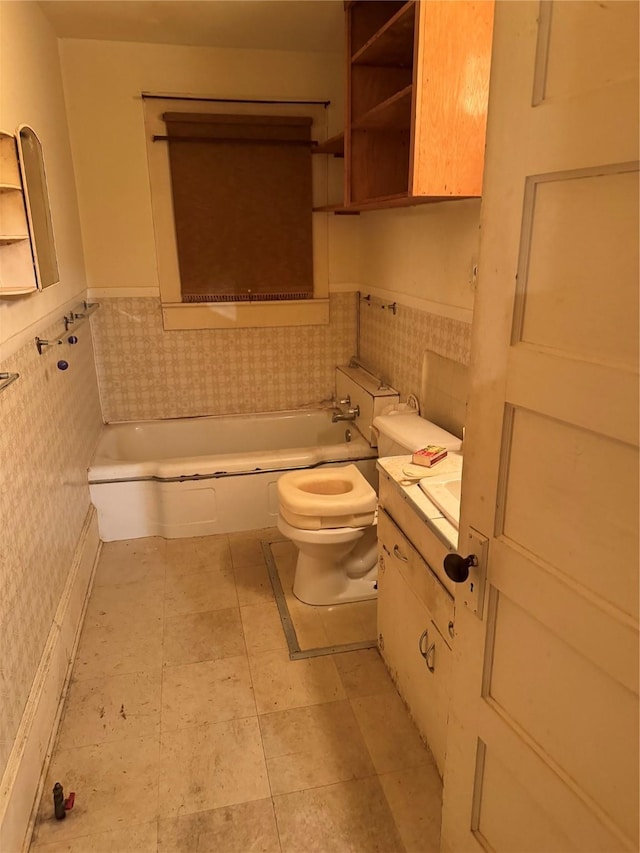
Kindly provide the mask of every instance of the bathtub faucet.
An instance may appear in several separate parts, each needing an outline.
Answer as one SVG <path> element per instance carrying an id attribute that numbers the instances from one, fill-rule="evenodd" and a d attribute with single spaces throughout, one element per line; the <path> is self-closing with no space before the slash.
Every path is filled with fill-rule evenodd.
<path id="1" fill-rule="evenodd" d="M 353 408 L 349 408 L 346 413 L 339 409 L 334 410 L 332 417 L 332 422 L 334 423 L 342 421 L 354 421 L 360 414 L 359 404 Z"/>

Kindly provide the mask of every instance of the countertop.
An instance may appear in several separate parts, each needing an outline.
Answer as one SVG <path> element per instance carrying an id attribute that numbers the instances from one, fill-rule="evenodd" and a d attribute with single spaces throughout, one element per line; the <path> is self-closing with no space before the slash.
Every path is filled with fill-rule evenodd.
<path id="1" fill-rule="evenodd" d="M 410 455 L 390 457 L 382 457 L 377 460 L 377 467 L 382 476 L 386 476 L 402 494 L 403 497 L 415 512 L 450 550 L 456 551 L 458 546 L 458 531 L 424 493 L 418 484 L 419 479 L 428 478 L 447 480 L 453 479 L 452 475 L 461 474 L 463 459 L 462 453 L 450 451 L 447 457 L 431 469 L 412 464 Z"/>

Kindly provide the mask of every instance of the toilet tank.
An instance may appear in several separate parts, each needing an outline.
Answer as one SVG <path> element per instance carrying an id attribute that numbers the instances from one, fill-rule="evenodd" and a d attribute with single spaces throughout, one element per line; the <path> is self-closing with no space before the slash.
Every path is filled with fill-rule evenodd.
<path id="1" fill-rule="evenodd" d="M 341 410 L 358 406 L 360 414 L 355 418 L 355 424 L 363 436 L 373 447 L 377 447 L 377 435 L 372 429 L 374 419 L 390 406 L 399 403 L 399 395 L 396 390 L 385 385 L 379 379 L 360 367 L 340 366 L 336 368 L 336 396 L 338 400 L 344 399 L 348 396 L 350 400 L 350 406 L 340 405 Z"/>
<path id="2" fill-rule="evenodd" d="M 416 414 L 407 414 L 400 413 L 381 415 L 375 418 L 373 424 L 373 431 L 377 433 L 378 457 L 405 455 L 410 454 L 430 444 L 443 445 L 448 451 L 460 451 L 462 443 L 460 439 L 442 428 Z"/>

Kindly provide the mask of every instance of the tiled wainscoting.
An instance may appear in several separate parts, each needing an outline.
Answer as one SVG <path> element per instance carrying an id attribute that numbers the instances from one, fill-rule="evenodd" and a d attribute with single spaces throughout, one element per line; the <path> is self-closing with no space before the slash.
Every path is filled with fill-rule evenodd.
<path id="1" fill-rule="evenodd" d="M 2 524 L 0 546 L 0 772 L 4 771 L 67 577 L 90 503 L 86 471 L 102 424 L 89 323 L 77 329 L 78 344 L 50 347 L 40 356 L 32 340 L 0 365 L 0 371 L 20 374 L 19 378 L 0 393 L 0 517 Z M 60 335 L 61 322 L 37 332 L 45 340 Z M 55 366 L 63 358 L 70 366 L 63 372 Z"/>
<path id="2" fill-rule="evenodd" d="M 330 398 L 333 391 L 335 366 L 347 362 L 356 351 L 356 293 L 331 295 L 329 325 L 225 330 L 163 331 L 160 301 L 156 298 L 100 298 L 101 308 L 93 320 L 96 361 L 104 417 L 107 422 L 206 415 L 215 415 L 287 410 Z"/>
<path id="3" fill-rule="evenodd" d="M 346 363 L 356 353 L 357 293 L 339 293 L 331 295 L 331 320 L 328 326 L 281 327 L 258 329 L 178 331 L 163 331 L 160 301 L 156 298 L 101 297 L 101 309 L 93 319 L 96 362 L 104 417 L 106 422 L 284 410 L 310 404 L 332 397 L 335 365 Z M 422 353 L 427 349 L 468 365 L 470 343 L 470 324 L 398 304 L 396 315 L 376 304 L 360 303 L 360 358 L 404 395 L 421 392 Z"/>
<path id="4" fill-rule="evenodd" d="M 395 315 L 389 308 L 382 309 L 379 300 L 371 303 L 360 302 L 360 357 L 363 363 L 399 391 L 403 399 L 410 393 L 420 396 L 422 385 L 422 374 L 423 354 L 427 349 L 464 365 L 469 365 L 471 333 L 471 324 L 430 313 L 398 303 Z"/>

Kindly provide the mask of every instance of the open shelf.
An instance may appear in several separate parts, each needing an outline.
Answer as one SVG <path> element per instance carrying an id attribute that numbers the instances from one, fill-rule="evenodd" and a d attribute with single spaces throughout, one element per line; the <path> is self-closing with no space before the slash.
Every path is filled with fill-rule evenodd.
<path id="1" fill-rule="evenodd" d="M 352 122 L 352 130 L 379 129 L 399 129 L 410 128 L 411 110 L 412 85 L 409 85 L 366 112 Z"/>
<path id="2" fill-rule="evenodd" d="M 324 141 L 319 143 L 312 148 L 312 154 L 319 154 L 332 155 L 336 157 L 344 157 L 344 132 L 342 132 Z"/>
<path id="3" fill-rule="evenodd" d="M 344 204 L 328 204 L 326 205 L 321 205 L 313 208 L 313 212 L 332 213 L 338 215 L 358 215 L 360 211 L 350 208 L 345 207 Z"/>
<path id="4" fill-rule="evenodd" d="M 369 39 L 352 57 L 352 65 L 398 66 L 411 67 L 413 60 L 415 20 L 415 0 L 410 0 Z"/>
<path id="5" fill-rule="evenodd" d="M 0 244 L 6 245 L 30 239 L 28 234 L 10 235 L 6 235 L 2 234 L 4 235 L 0 235 Z"/>

